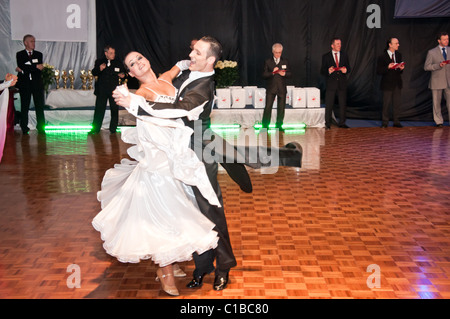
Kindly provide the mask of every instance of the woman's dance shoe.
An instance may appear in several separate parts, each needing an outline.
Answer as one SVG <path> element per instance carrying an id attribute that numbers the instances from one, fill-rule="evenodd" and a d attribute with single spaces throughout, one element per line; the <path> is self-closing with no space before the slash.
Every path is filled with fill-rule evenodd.
<path id="1" fill-rule="evenodd" d="M 174 276 L 177 278 L 182 277 L 186 277 L 186 273 L 182 270 L 178 264 L 173 264 Z"/>
<path id="2" fill-rule="evenodd" d="M 174 275 L 170 274 L 165 275 L 161 272 L 163 271 L 159 268 L 157 271 L 157 276 L 155 280 L 161 282 L 161 286 L 164 291 L 168 294 L 174 296 L 179 296 L 179 293 L 177 288 L 175 287 L 177 286 L 172 286 L 165 283 L 165 278 Z"/>

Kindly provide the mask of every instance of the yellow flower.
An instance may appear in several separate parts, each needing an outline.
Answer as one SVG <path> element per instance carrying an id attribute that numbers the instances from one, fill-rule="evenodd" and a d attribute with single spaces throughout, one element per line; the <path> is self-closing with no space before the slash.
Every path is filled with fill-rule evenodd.
<path id="1" fill-rule="evenodd" d="M 223 61 L 217 61 L 215 68 L 216 69 L 215 74 L 215 79 L 217 88 L 221 88 L 228 87 L 234 84 L 238 80 L 239 76 L 239 71 L 237 67 L 238 65 L 236 61 L 225 60 Z"/>

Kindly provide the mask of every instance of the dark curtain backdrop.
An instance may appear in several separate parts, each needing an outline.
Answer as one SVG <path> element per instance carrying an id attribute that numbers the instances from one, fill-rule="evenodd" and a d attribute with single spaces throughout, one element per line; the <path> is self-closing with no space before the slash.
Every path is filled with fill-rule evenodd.
<path id="1" fill-rule="evenodd" d="M 437 45 L 436 36 L 441 31 L 450 32 L 450 18 L 438 18 L 394 19 L 395 0 L 348 0 L 344 1 L 322 0 L 174 0 L 96 0 L 97 14 L 98 53 L 102 55 L 102 48 L 107 44 L 114 45 L 120 59 L 131 50 L 139 51 L 149 59 L 155 72 L 160 73 L 168 69 L 179 60 L 188 58 L 190 39 L 207 35 L 215 36 L 222 44 L 225 51 L 222 58 L 239 62 L 241 76 L 238 85 L 254 85 L 266 87 L 262 75 L 264 60 L 270 57 L 272 44 L 279 41 L 284 47 L 283 56 L 289 59 L 292 66 L 293 76 L 289 83 L 298 87 L 319 87 L 324 94 L 325 85 L 320 73 L 322 55 L 330 50 L 330 39 L 336 36 L 342 38 L 343 48 L 348 53 L 352 67 L 348 95 L 348 118 L 379 119 L 381 106 L 380 80 L 376 73 L 376 58 L 384 50 L 387 38 L 393 36 L 398 38 L 406 66 L 403 76 L 404 86 L 402 93 L 402 120 L 432 121 L 431 93 L 428 88 L 430 74 L 422 69 L 427 51 Z M 366 22 L 369 15 L 367 8 L 372 3 L 381 7 L 381 28 L 368 29 Z"/>

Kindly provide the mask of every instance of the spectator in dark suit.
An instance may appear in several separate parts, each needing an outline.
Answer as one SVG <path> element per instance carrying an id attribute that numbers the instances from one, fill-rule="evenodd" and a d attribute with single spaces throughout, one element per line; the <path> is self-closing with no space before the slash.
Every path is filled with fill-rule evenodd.
<path id="1" fill-rule="evenodd" d="M 344 128 L 349 128 L 346 124 L 347 81 L 347 74 L 351 71 L 349 60 L 347 54 L 341 50 L 341 40 L 337 38 L 333 38 L 331 44 L 332 50 L 324 55 L 323 54 L 322 61 L 321 74 L 326 77 L 327 81 L 325 103 L 326 101 L 325 118 L 325 123 L 326 129 L 330 129 L 334 104 L 336 95 L 337 95 L 339 104 L 339 127 Z"/>
<path id="2" fill-rule="evenodd" d="M 391 103 L 392 105 L 394 127 L 402 128 L 403 127 L 399 120 L 399 116 L 401 105 L 401 98 L 402 80 L 401 75 L 405 67 L 403 62 L 401 53 L 398 52 L 399 44 L 399 40 L 396 38 L 390 38 L 387 42 L 386 50 L 378 57 L 377 66 L 377 74 L 381 75 L 381 89 L 383 93 L 382 123 L 381 127 L 384 128 L 388 126 L 389 120 L 389 111 Z"/>
<path id="3" fill-rule="evenodd" d="M 107 102 L 109 101 L 111 115 L 111 119 L 109 129 L 111 133 L 115 133 L 118 125 L 118 107 L 113 98 L 112 93 L 119 84 L 119 79 L 123 79 L 125 76 L 125 71 L 123 63 L 120 61 L 115 59 L 115 49 L 109 45 L 104 48 L 104 56 L 96 60 L 94 68 L 91 73 L 95 76 L 98 77 L 95 83 L 95 88 L 94 93 L 96 96 L 96 102 L 92 127 L 90 134 L 96 134 L 100 132 L 106 109 Z"/>
<path id="4" fill-rule="evenodd" d="M 280 43 L 277 43 L 272 46 L 273 57 L 265 61 L 263 76 L 267 81 L 266 94 L 266 102 L 262 120 L 262 128 L 268 128 L 270 123 L 273 104 L 276 96 L 277 98 L 277 111 L 276 128 L 283 132 L 282 126 L 284 119 L 287 92 L 286 83 L 286 78 L 290 78 L 291 72 L 288 60 L 282 57 L 283 47 Z"/>
<path id="5" fill-rule="evenodd" d="M 28 118 L 29 108 L 31 100 L 31 96 L 33 96 L 37 123 L 36 128 L 39 134 L 45 134 L 45 120 L 44 109 L 45 101 L 43 81 L 42 77 L 43 63 L 43 54 L 40 52 L 35 50 L 35 37 L 29 34 L 24 36 L 23 41 L 26 50 L 18 51 L 16 55 L 18 77 L 18 81 L 16 86 L 19 90 L 21 101 L 21 109 L 20 124 L 23 134 L 28 134 L 29 130 L 28 123 Z"/>

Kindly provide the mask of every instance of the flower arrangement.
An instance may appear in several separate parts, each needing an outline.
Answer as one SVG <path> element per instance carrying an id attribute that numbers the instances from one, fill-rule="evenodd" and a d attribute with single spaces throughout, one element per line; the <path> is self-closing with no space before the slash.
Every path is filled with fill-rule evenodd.
<path id="1" fill-rule="evenodd" d="M 237 81 L 239 77 L 239 73 L 238 66 L 237 62 L 233 61 L 223 60 L 225 61 L 218 61 L 215 66 L 215 79 L 217 88 L 225 88 L 233 85 Z"/>
<path id="2" fill-rule="evenodd" d="M 44 88 L 45 93 L 48 94 L 49 86 L 53 83 L 55 83 L 55 77 L 54 79 L 55 74 L 55 70 L 54 72 L 55 67 L 46 63 L 43 64 L 44 67 L 42 71 L 42 76 Z"/>

